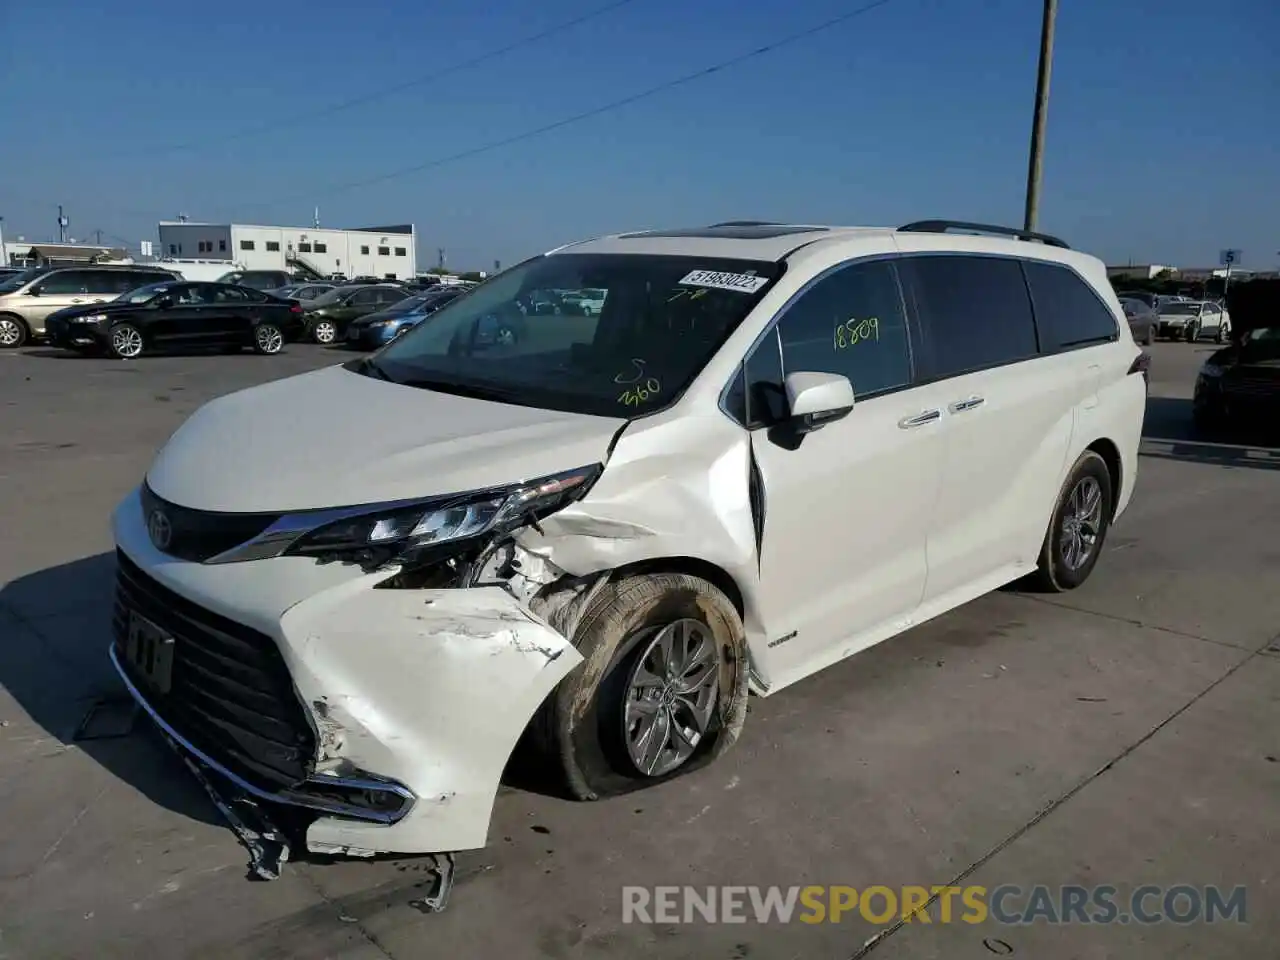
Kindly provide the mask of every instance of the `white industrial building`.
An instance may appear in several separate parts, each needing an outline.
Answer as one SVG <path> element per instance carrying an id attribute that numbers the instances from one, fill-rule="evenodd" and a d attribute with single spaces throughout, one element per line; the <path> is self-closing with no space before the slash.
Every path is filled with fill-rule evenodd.
<path id="1" fill-rule="evenodd" d="M 188 221 L 163 221 L 158 224 L 159 247 L 155 252 L 162 259 L 224 260 L 239 269 L 288 270 L 320 278 L 339 273 L 348 277 L 369 276 L 391 279 L 412 279 L 416 272 L 415 227 L 411 224 L 351 229 L 200 223 Z"/>

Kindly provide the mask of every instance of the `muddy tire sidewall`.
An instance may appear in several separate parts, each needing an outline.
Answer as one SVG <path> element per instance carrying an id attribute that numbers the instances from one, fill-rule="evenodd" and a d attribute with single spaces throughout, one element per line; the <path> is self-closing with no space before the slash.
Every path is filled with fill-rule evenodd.
<path id="1" fill-rule="evenodd" d="M 658 573 L 632 576 L 607 585 L 588 602 L 572 639 L 585 661 L 559 685 L 550 702 L 551 739 L 563 766 L 570 792 L 580 799 L 597 799 L 642 789 L 702 768 L 727 751 L 737 739 L 745 720 L 749 671 L 744 631 L 737 610 L 723 593 L 705 580 L 685 574 Z M 642 776 L 629 761 L 623 741 L 622 705 L 629 669 L 644 647 L 640 642 L 644 630 L 686 617 L 703 622 L 714 638 L 719 659 L 719 694 L 710 726 L 690 758 L 676 770 L 659 777 Z"/>

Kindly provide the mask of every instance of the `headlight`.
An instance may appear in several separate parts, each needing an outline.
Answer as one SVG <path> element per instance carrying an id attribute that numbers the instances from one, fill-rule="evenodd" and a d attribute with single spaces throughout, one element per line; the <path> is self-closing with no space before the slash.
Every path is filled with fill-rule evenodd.
<path id="1" fill-rule="evenodd" d="M 1223 368 L 1210 363 L 1205 363 L 1200 370 L 1200 376 L 1206 378 L 1213 378 L 1220 377 L 1223 373 Z"/>
<path id="2" fill-rule="evenodd" d="M 105 313 L 96 313 L 95 314 L 83 315 L 71 318 L 71 322 L 80 323 L 91 323 L 103 321 L 107 318 Z"/>
<path id="3" fill-rule="evenodd" d="M 296 539 L 282 552 L 292 555 L 307 555 L 351 560 L 368 567 L 410 562 L 441 544 L 458 545 L 553 511 L 585 493 L 602 469 L 598 464 L 509 487 L 453 498 L 438 497 L 414 502 L 398 502 L 355 512 L 313 528 Z M 283 518 L 274 527 L 297 527 L 306 514 Z"/>

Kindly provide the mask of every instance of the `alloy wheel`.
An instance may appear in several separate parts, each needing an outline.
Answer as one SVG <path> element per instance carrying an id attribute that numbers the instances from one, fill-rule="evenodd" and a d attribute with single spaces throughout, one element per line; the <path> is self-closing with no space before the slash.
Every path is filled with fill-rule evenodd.
<path id="1" fill-rule="evenodd" d="M 10 348 L 18 346 L 22 342 L 24 333 L 19 321 L 11 317 L 0 317 L 0 347 Z"/>
<path id="2" fill-rule="evenodd" d="M 133 327 L 123 326 L 112 331 L 111 338 L 113 351 L 122 358 L 135 358 L 142 352 L 143 344 L 141 333 Z"/>
<path id="3" fill-rule="evenodd" d="M 1091 476 L 1081 478 L 1072 490 L 1062 515 L 1061 526 L 1061 553 L 1063 562 L 1071 571 L 1077 571 L 1084 567 L 1094 553 L 1101 533 L 1103 497 L 1101 487 L 1097 479 Z"/>
<path id="4" fill-rule="evenodd" d="M 693 619 L 680 619 L 658 629 L 649 636 L 629 675 L 623 702 L 623 738 L 630 761 L 639 772 L 650 777 L 663 776 L 681 767 L 692 755 L 709 728 L 718 697 L 719 661 L 712 632 L 705 624 Z"/>
<path id="5" fill-rule="evenodd" d="M 328 344 L 333 342 L 336 338 L 336 327 L 331 321 L 320 321 L 315 326 L 313 330 L 314 337 L 317 342 L 323 344 Z"/>
<path id="6" fill-rule="evenodd" d="M 255 335 L 257 345 L 263 353 L 271 354 L 279 352 L 283 345 L 283 336 L 280 330 L 274 326 L 268 324 L 257 327 Z"/>

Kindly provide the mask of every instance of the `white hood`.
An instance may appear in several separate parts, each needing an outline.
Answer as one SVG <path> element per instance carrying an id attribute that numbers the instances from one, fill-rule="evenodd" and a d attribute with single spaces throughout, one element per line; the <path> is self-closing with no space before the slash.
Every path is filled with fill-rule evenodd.
<path id="1" fill-rule="evenodd" d="M 515 482 L 604 461 L 610 442 L 625 420 L 495 403 L 398 385 L 332 367 L 227 395 L 203 406 L 185 422 L 162 449 L 147 474 L 148 483 L 159 497 L 195 509 L 231 512 L 269 512 L 336 507 L 457 492 Z"/>

